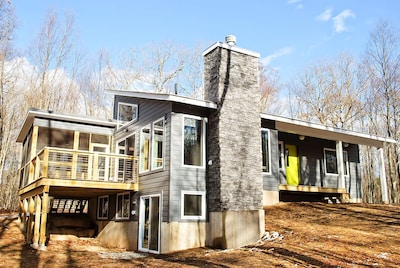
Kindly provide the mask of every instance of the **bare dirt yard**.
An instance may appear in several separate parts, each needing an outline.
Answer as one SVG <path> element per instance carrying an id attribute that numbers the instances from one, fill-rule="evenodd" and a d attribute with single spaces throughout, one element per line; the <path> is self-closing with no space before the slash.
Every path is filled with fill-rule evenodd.
<path id="1" fill-rule="evenodd" d="M 67 241 L 50 241 L 46 251 L 37 251 L 24 244 L 24 238 L 19 229 L 18 219 L 12 219 L 4 214 L 0 216 L 0 267 L 156 267 L 296 267 L 400 267 L 400 207 L 389 205 L 333 204 L 311 203 L 283 203 L 278 205 L 265 208 L 266 219 L 265 228 L 269 234 L 268 238 L 251 245 L 237 249 L 221 250 L 202 248 L 167 254 L 156 255 L 125 251 L 121 249 L 111 248 L 104 248 L 93 239 L 71 239 Z"/>

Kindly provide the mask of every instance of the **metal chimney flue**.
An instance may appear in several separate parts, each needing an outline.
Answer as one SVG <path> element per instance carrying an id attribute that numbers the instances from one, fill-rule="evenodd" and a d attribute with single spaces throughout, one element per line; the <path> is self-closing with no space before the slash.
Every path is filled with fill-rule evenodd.
<path id="1" fill-rule="evenodd" d="M 227 37 L 226 35 L 225 42 L 230 46 L 235 46 L 236 44 L 236 36 L 232 35 L 228 35 Z"/>

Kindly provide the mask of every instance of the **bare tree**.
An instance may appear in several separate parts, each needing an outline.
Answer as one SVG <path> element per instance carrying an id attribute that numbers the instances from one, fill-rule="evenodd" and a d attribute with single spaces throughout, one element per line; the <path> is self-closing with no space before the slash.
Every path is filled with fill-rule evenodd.
<path id="1" fill-rule="evenodd" d="M 17 61 L 14 61 L 15 51 L 13 42 L 14 38 L 14 33 L 16 26 L 16 20 L 14 12 L 14 8 L 11 3 L 4 0 L 0 0 L 0 205 L 7 209 L 13 209 L 16 202 L 16 198 L 17 189 L 15 184 L 18 166 L 16 146 L 12 146 L 15 140 L 15 126 L 18 122 L 16 118 L 18 114 L 16 102 L 16 93 L 15 91 L 16 79 L 12 74 L 16 66 Z"/>
<path id="2" fill-rule="evenodd" d="M 82 93 L 85 112 L 86 115 L 107 118 L 111 118 L 112 106 L 112 98 L 105 93 L 106 86 L 103 77 L 103 71 L 108 69 L 105 66 L 106 53 L 104 51 L 99 53 L 97 60 L 87 64 L 78 77 L 78 83 Z"/>
<path id="3" fill-rule="evenodd" d="M 331 62 L 322 62 L 307 69 L 299 75 L 298 79 L 293 83 L 291 90 L 296 103 L 292 106 L 297 107 L 295 115 L 300 118 L 310 121 L 315 121 L 322 124 L 337 127 L 352 129 L 358 124 L 363 111 L 363 101 L 362 97 L 365 90 L 364 84 L 360 84 L 358 80 L 357 64 L 352 56 L 341 54 Z"/>
<path id="4" fill-rule="evenodd" d="M 30 60 L 34 65 L 34 70 L 30 75 L 26 75 L 30 78 L 29 84 L 30 90 L 25 93 L 25 100 L 30 107 L 35 107 L 41 109 L 53 109 L 59 111 L 66 111 L 70 112 L 75 111 L 79 103 L 79 90 L 74 80 L 78 71 L 82 57 L 78 50 L 74 48 L 75 43 L 73 29 L 74 17 L 69 14 L 65 14 L 65 20 L 60 22 L 57 14 L 53 11 L 49 11 L 44 20 L 41 30 L 33 41 L 29 49 Z"/>
<path id="5" fill-rule="evenodd" d="M 114 64 L 108 57 L 107 66 L 107 70 L 102 74 L 105 81 L 105 85 L 109 88 L 124 90 L 145 91 L 164 93 L 176 93 L 197 98 L 202 98 L 202 72 L 203 68 L 202 61 L 197 49 L 186 49 L 180 46 L 170 42 L 163 42 L 150 44 L 140 49 L 133 49 L 123 52 Z"/>
<path id="6" fill-rule="evenodd" d="M 371 33 L 363 63 L 363 67 L 365 71 L 365 79 L 368 83 L 369 87 L 367 109 L 368 107 L 368 118 L 371 127 L 371 131 L 375 134 L 386 136 L 400 141 L 400 43 L 399 32 L 386 21 L 381 21 Z M 388 161 L 387 169 L 388 181 L 390 196 L 390 202 L 400 203 L 399 185 L 400 181 L 400 149 L 399 145 L 392 144 L 386 146 L 385 150 Z"/>
<path id="7" fill-rule="evenodd" d="M 261 111 L 265 110 L 272 113 L 277 113 L 280 108 L 278 104 L 277 98 L 280 91 L 282 87 L 280 80 L 279 74 L 277 70 L 268 66 L 266 66 L 261 63 L 259 64 L 260 74 L 260 89 L 261 93 L 260 100 Z"/>

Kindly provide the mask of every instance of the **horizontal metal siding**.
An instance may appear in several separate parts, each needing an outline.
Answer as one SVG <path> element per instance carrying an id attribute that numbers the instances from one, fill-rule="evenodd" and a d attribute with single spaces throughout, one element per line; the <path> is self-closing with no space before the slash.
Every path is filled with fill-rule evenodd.
<path id="1" fill-rule="evenodd" d="M 206 191 L 206 168 L 190 167 L 183 167 L 183 158 L 182 153 L 183 149 L 182 145 L 183 119 L 184 115 L 179 113 L 174 113 L 171 117 L 171 168 L 172 166 L 170 174 L 171 178 L 170 183 L 170 214 L 169 221 L 180 221 L 181 215 L 181 194 L 182 190 L 195 191 Z"/>
<path id="2" fill-rule="evenodd" d="M 278 135 L 278 130 L 270 130 L 271 162 L 271 174 L 263 173 L 263 190 L 270 191 L 278 191 L 280 182 L 279 157 Z M 261 147 L 260 150 L 261 152 Z"/>
<path id="3" fill-rule="evenodd" d="M 139 196 L 157 194 L 162 194 L 162 221 L 164 222 L 168 221 L 169 215 L 169 186 L 170 164 L 170 156 L 171 146 L 170 148 L 171 132 L 170 116 L 172 104 L 168 102 L 142 99 L 122 96 L 116 96 L 114 107 L 118 107 L 118 102 L 138 104 L 138 119 L 134 122 L 116 133 L 116 141 L 135 133 L 135 155 L 140 156 L 140 132 L 141 128 L 151 124 L 161 118 L 165 119 L 164 163 L 163 169 L 159 170 L 151 171 L 139 174 Z M 114 110 L 114 115 L 116 119 L 117 110 Z"/>

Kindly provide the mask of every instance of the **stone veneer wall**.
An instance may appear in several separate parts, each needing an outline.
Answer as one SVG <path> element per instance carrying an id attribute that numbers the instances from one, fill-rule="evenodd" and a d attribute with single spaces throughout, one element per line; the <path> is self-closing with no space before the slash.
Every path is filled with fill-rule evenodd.
<path id="1" fill-rule="evenodd" d="M 260 132 L 261 124 L 259 104 L 260 89 L 259 84 L 259 58 L 221 45 L 204 56 L 204 85 L 206 99 L 218 103 L 218 110 L 209 117 L 208 132 L 208 159 L 213 161 L 208 165 L 208 208 L 210 212 L 251 210 L 262 210 L 263 186 L 262 181 L 261 136 Z"/>

